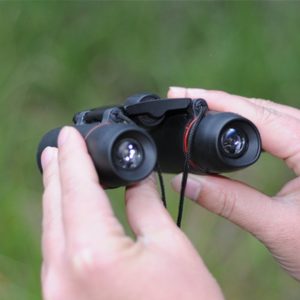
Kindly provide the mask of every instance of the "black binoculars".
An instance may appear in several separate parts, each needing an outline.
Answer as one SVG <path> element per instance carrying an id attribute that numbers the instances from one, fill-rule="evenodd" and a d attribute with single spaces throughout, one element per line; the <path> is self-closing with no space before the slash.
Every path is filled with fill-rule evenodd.
<path id="1" fill-rule="evenodd" d="M 122 106 L 97 108 L 77 113 L 73 118 L 74 126 L 84 138 L 89 152 L 99 176 L 100 183 L 105 188 L 113 188 L 133 184 L 145 178 L 159 165 L 161 172 L 176 173 L 182 172 L 187 156 L 189 163 L 189 172 L 197 174 L 231 172 L 248 166 L 256 162 L 261 152 L 261 140 L 258 130 L 252 122 L 241 116 L 230 112 L 220 112 L 210 111 L 204 99 L 177 98 L 173 99 L 163 99 L 153 94 L 138 94 L 128 98 Z M 60 127 L 52 130 L 43 136 L 38 148 L 37 157 L 38 165 L 41 171 L 41 153 L 48 146 L 56 147 Z"/>

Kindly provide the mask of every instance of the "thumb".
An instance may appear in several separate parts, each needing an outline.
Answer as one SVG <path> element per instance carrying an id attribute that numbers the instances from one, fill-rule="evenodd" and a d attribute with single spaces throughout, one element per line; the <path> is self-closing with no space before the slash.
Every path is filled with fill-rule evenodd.
<path id="1" fill-rule="evenodd" d="M 278 212 L 276 202 L 269 197 L 240 182 L 229 179 L 219 176 L 199 176 L 190 174 L 187 181 L 185 195 L 210 211 L 214 213 L 222 216 L 236 224 L 254 235 L 261 240 L 265 240 L 269 238 L 269 233 L 273 232 L 274 222 L 278 216 L 276 216 Z M 172 179 L 172 184 L 174 189 L 179 193 L 181 186 L 181 180 L 182 176 L 181 174 Z"/>
<path id="2" fill-rule="evenodd" d="M 138 238 L 148 236 L 161 236 L 166 230 L 168 233 L 173 229 L 178 230 L 171 217 L 163 205 L 157 190 L 156 180 L 154 174 L 153 174 L 146 179 L 134 185 L 126 188 L 126 210 L 129 223 L 133 231 Z"/>

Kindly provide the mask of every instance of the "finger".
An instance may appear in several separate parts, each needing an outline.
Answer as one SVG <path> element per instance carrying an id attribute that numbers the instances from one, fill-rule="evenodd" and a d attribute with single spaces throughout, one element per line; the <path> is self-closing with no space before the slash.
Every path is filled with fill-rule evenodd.
<path id="1" fill-rule="evenodd" d="M 193 98 L 197 97 L 204 98 L 208 103 L 210 109 L 218 111 L 230 111 L 241 115 L 251 120 L 258 128 L 262 138 L 263 149 L 274 155 L 286 161 L 289 167 L 293 169 L 296 174 L 300 175 L 300 121 L 294 117 L 284 114 L 272 109 L 257 105 L 243 97 L 231 95 L 227 93 L 219 91 L 210 91 L 198 89 L 186 89 L 185 96 Z"/>
<path id="2" fill-rule="evenodd" d="M 104 250 L 104 248 L 109 246 L 109 240 L 124 233 L 122 227 L 116 218 L 113 212 L 107 196 L 98 183 L 98 177 L 88 152 L 84 141 L 78 132 L 74 129 L 70 127 L 64 127 L 60 133 L 58 138 L 59 152 L 60 177 L 62 189 L 62 200 L 63 216 L 66 233 L 66 238 L 69 246 L 75 249 L 89 245 L 97 246 Z"/>
<path id="3" fill-rule="evenodd" d="M 43 170 L 44 193 L 43 198 L 43 223 L 42 246 L 43 257 L 46 265 L 50 264 L 59 260 L 63 252 L 65 241 L 64 234 L 61 211 L 61 194 L 58 165 L 57 152 L 57 148 L 48 147 L 43 151 L 41 159 Z"/>
<path id="4" fill-rule="evenodd" d="M 203 176 L 189 175 L 186 188 L 186 196 L 212 212 L 222 216 L 243 228 L 262 240 L 266 239 L 266 235 L 272 228 L 274 220 L 278 219 L 277 211 L 277 204 L 269 197 L 244 184 L 223 177 L 213 176 Z M 177 175 L 172 182 L 173 188 L 178 192 L 180 191 L 181 175 Z"/>
<path id="5" fill-rule="evenodd" d="M 246 98 L 246 99 L 254 104 L 268 108 L 293 117 L 299 120 L 300 120 L 300 109 L 285 105 L 273 102 L 269 100 L 260 99 L 252 98 Z"/>
<path id="6" fill-rule="evenodd" d="M 295 118 L 300 119 L 300 109 L 285 105 L 273 102 L 269 100 L 253 98 L 248 98 L 234 95 L 230 95 L 232 100 L 236 97 L 240 99 L 241 98 L 254 104 L 267 108 L 274 110 L 276 110 L 281 113 L 289 115 Z M 219 91 L 210 91 L 202 89 L 192 88 L 174 87 L 170 87 L 169 91 L 168 92 L 168 97 L 173 98 L 178 98 L 185 97 L 194 98 L 203 97 L 203 95 L 207 92 L 221 92 Z"/>
<path id="7" fill-rule="evenodd" d="M 156 180 L 154 174 L 143 181 L 133 186 L 127 188 L 126 193 L 126 207 L 129 223 L 137 237 L 140 239 L 144 237 L 159 236 L 163 233 L 177 228 L 171 217 L 163 205 L 157 190 Z"/>

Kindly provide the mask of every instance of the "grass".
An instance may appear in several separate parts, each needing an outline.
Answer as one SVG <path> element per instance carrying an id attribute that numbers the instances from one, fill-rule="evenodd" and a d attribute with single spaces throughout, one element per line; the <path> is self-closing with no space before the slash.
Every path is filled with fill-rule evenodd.
<path id="1" fill-rule="evenodd" d="M 300 38 L 298 32 L 300 25 L 298 2 L 187 2 L 130 1 L 126 2 L 66 2 L 29 1 L 25 2 L 0 2 L 0 132 L 2 140 L 0 151 L 0 200 L 0 298 L 4 300 L 25 299 L 40 299 L 40 267 L 41 179 L 35 164 L 35 152 L 40 137 L 51 128 L 71 122 L 73 113 L 82 109 L 108 104 L 121 103 L 127 96 L 140 91 L 152 91 L 164 96 L 169 85 L 178 85 L 220 89 L 243 95 L 270 99 L 299 107 Z M 192 203 L 186 203 L 183 227 L 222 286 L 228 299 L 299 299 L 300 287 L 279 268 L 265 248 L 251 236 L 225 221 L 199 208 L 195 209 Z M 275 193 L 283 182 L 293 177 L 284 164 L 265 154 L 256 165 L 235 175 L 269 194 Z M 117 215 L 125 222 L 122 197 L 123 190 L 109 191 Z M 171 215 L 176 214 L 178 196 L 168 188 Z"/>

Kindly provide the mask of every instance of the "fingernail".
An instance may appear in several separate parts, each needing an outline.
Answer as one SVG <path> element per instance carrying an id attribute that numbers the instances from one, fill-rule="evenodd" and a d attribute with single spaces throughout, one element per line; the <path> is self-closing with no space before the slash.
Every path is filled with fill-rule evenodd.
<path id="1" fill-rule="evenodd" d="M 199 197 L 201 190 L 201 185 L 200 181 L 192 177 L 188 177 L 186 186 L 185 195 L 187 197 L 192 200 L 197 201 Z"/>
<path id="2" fill-rule="evenodd" d="M 190 199 L 196 201 L 198 200 L 201 190 L 201 185 L 200 181 L 193 177 L 189 176 L 187 180 L 187 182 L 185 192 L 185 196 Z M 180 192 L 181 188 L 182 175 L 181 174 L 176 176 L 172 179 L 172 185 L 175 190 L 175 191 Z"/>
<path id="3" fill-rule="evenodd" d="M 69 127 L 65 126 L 67 127 L 63 127 L 60 132 L 58 138 L 58 146 L 61 147 L 67 140 L 70 132 Z"/>
<path id="4" fill-rule="evenodd" d="M 46 147 L 43 152 L 41 158 L 41 163 L 43 170 L 45 169 L 48 164 L 49 164 L 52 159 L 54 155 L 55 149 L 52 147 Z"/>

